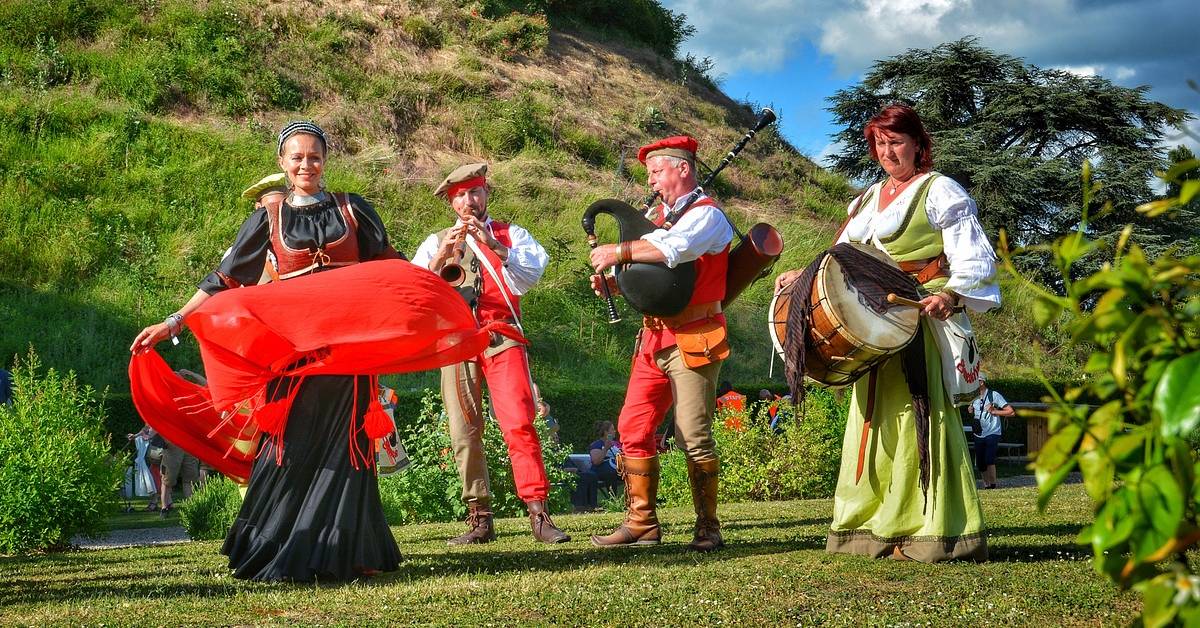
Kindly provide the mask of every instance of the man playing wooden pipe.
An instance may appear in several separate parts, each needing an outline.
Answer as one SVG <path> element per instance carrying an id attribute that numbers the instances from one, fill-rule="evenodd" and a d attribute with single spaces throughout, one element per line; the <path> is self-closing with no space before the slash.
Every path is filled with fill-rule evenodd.
<path id="1" fill-rule="evenodd" d="M 482 410 L 481 377 L 487 381 L 493 411 L 507 445 L 518 495 L 527 505 L 534 538 L 545 543 L 567 542 L 571 538 L 554 525 L 546 508 L 549 485 L 534 422 L 536 412 L 526 349 L 518 342 L 496 335 L 492 344 L 479 358 L 441 369 L 441 393 L 448 416 L 454 456 L 463 488 L 462 497 L 468 504 L 467 533 L 449 540 L 450 544 L 486 543 L 495 540 L 488 472 L 483 446 L 484 417 Z M 449 201 L 457 220 L 454 226 L 429 236 L 418 249 L 412 263 L 424 266 L 455 284 L 472 308 L 480 325 L 501 319 L 519 327 L 520 297 L 540 279 L 549 260 L 546 251 L 524 228 L 492 219 L 488 214 L 487 164 L 464 165 L 451 172 L 434 193 Z"/>
<path id="2" fill-rule="evenodd" d="M 718 463 L 712 432 L 716 384 L 722 361 L 730 354 L 721 302 L 724 297 L 732 226 L 716 203 L 701 190 L 697 200 L 670 224 L 665 224 L 668 214 L 681 208 L 693 191 L 698 191 L 695 163 L 696 140 L 687 136 L 675 136 L 641 147 L 638 158 L 647 166 L 649 184 L 664 200 L 649 211 L 647 217 L 661 227 L 635 241 L 595 247 L 590 256 L 597 274 L 615 265 L 633 262 L 663 262 L 669 267 L 696 260 L 697 276 L 692 299 L 681 313 L 670 318 L 646 317 L 635 347 L 629 386 L 617 426 L 623 449 L 617 468 L 625 483 L 627 509 L 625 522 L 609 535 L 591 537 L 598 546 L 648 545 L 660 543 L 661 531 L 655 510 L 660 470 L 654 436 L 668 409 L 674 403 L 677 442 L 684 448 L 697 519 L 690 549 L 707 552 L 723 546 L 717 515 Z M 600 274 L 592 277 L 592 288 L 599 290 Z M 609 289 L 616 294 L 616 282 L 608 278 Z"/>

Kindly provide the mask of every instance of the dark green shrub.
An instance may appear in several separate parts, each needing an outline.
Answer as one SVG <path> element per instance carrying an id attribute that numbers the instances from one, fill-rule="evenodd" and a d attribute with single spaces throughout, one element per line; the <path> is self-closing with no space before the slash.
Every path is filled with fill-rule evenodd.
<path id="1" fill-rule="evenodd" d="M 123 462 L 109 454 L 109 437 L 103 430 L 105 415 L 92 387 L 78 385 L 73 371 L 64 375 L 50 368 L 42 375 L 40 361 L 31 349 L 24 362 L 18 361 L 13 370 L 14 404 L 0 407 L 0 555 L 64 547 L 76 533 L 94 537 L 106 531 L 106 518 L 116 509 L 115 498 L 124 468 Z"/>
<path id="2" fill-rule="evenodd" d="M 237 484 L 223 477 L 210 477 L 191 497 L 179 504 L 179 512 L 180 522 L 187 532 L 190 538 L 197 540 L 217 540 L 225 538 L 242 505 L 242 496 Z"/>
<path id="3" fill-rule="evenodd" d="M 411 460 L 410 467 L 398 474 L 380 478 L 380 492 L 387 520 L 394 525 L 413 523 L 454 521 L 465 517 L 466 507 L 461 498 L 462 487 L 453 458 L 448 426 L 439 395 L 433 391 L 424 391 L 421 401 L 421 410 L 416 420 L 402 428 L 403 442 Z M 523 516 L 526 511 L 523 503 L 516 494 L 508 452 L 498 425 L 489 418 L 484 429 L 484 445 L 493 497 L 492 508 L 498 517 Z M 550 512 L 569 512 L 574 476 L 559 468 L 559 462 L 565 459 L 567 450 L 550 442 L 544 422 L 538 420 L 537 425 L 551 490 L 549 502 Z"/>
<path id="4" fill-rule="evenodd" d="M 615 422 L 622 407 L 626 390 L 624 381 L 606 385 L 555 384 L 540 384 L 541 396 L 551 405 L 551 413 L 559 423 L 559 441 L 569 450 L 582 453 L 598 437 L 593 427 L 597 421 L 606 420 Z"/>
<path id="5" fill-rule="evenodd" d="M 793 420 L 793 408 L 786 404 L 780 406 L 782 435 L 771 431 L 766 421 L 754 418 L 758 409 L 752 406 L 742 413 L 720 412 L 714 426 L 714 436 L 721 461 L 720 500 L 729 502 L 826 498 L 833 495 L 839 470 L 842 440 L 847 414 L 846 404 L 837 402 L 829 391 L 814 389 L 809 392 L 802 421 Z M 685 457 L 681 450 L 673 450 L 663 456 L 659 498 L 670 506 L 691 504 Z"/>
<path id="6" fill-rule="evenodd" d="M 677 55 L 680 44 L 694 34 L 695 28 L 688 24 L 685 14 L 667 9 L 657 0 L 549 0 L 546 12 L 551 19 L 586 26 L 601 27 L 606 31 L 618 31 L 624 33 L 634 40 L 656 51 L 668 59 L 673 59 Z"/>
<path id="7" fill-rule="evenodd" d="M 425 17 L 418 15 L 412 15 L 404 20 L 401 27 L 415 45 L 423 49 L 434 49 L 441 48 L 444 43 L 444 36 L 441 30 L 431 23 Z"/>

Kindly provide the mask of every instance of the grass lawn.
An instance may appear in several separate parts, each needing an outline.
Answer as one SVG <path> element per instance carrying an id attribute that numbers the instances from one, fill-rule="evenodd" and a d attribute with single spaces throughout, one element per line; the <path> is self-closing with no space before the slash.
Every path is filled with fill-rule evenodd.
<path id="1" fill-rule="evenodd" d="M 136 497 L 128 502 L 132 509 L 129 513 L 124 511 L 126 501 L 122 500 L 118 503 L 118 512 L 108 517 L 108 525 L 111 530 L 169 527 L 180 526 L 178 511 L 169 512 L 165 518 L 157 511 L 147 511 L 148 499 L 145 497 Z M 176 490 L 173 494 L 173 498 L 176 504 L 183 499 L 182 492 Z"/>
<path id="2" fill-rule="evenodd" d="M 0 557 L 0 624 L 338 624 L 449 624 L 510 625 L 520 623 L 582 625 L 834 624 L 1040 625 L 1127 624 L 1141 604 L 1133 593 L 1118 591 L 1090 569 L 1090 553 L 1072 540 L 1088 513 L 1088 501 L 1080 485 L 1066 486 L 1045 514 L 1037 514 L 1032 487 L 987 491 L 981 495 L 992 535 L 990 563 L 927 565 L 826 554 L 823 545 L 831 509 L 831 500 L 721 505 L 727 549 L 707 556 L 685 551 L 693 519 L 689 508 L 662 511 L 668 543 L 654 548 L 602 550 L 587 543 L 588 534 L 606 532 L 620 520 L 618 513 L 555 517 L 575 540 L 552 548 L 531 541 L 525 519 L 501 520 L 498 525 L 499 541 L 488 546 L 448 548 L 443 540 L 459 532 L 461 524 L 418 525 L 393 528 L 405 558 L 399 571 L 366 581 L 335 585 L 253 584 L 230 578 L 217 541 L 154 547 L 71 552 L 29 557 Z"/>

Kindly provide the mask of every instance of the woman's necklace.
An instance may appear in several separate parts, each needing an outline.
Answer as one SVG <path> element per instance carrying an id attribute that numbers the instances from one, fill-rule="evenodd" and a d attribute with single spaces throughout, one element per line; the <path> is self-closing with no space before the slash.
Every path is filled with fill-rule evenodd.
<path id="1" fill-rule="evenodd" d="M 885 184 L 885 191 L 894 196 L 900 189 L 908 184 L 915 176 L 915 174 L 910 176 L 902 182 L 889 175 L 888 181 Z"/>

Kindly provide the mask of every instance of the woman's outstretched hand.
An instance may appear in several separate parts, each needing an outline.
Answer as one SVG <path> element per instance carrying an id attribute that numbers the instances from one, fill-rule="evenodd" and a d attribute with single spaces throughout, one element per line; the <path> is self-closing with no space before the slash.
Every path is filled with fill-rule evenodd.
<path id="1" fill-rule="evenodd" d="M 139 353 L 147 350 L 170 336 L 170 330 L 165 322 L 147 326 L 136 336 L 130 347 L 131 353 Z"/>

